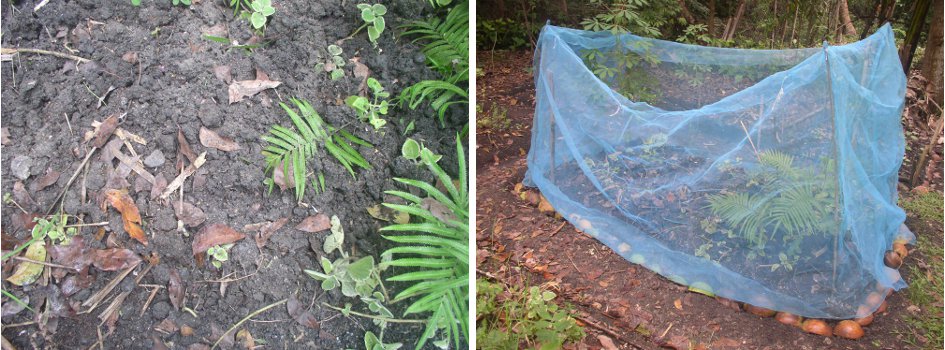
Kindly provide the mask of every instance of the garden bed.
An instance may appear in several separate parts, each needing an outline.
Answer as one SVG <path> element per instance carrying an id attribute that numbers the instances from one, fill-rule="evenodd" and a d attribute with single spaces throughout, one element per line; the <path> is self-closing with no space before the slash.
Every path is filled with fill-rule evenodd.
<path id="1" fill-rule="evenodd" d="M 4 251 L 29 239 L 28 216 L 45 213 L 66 188 L 61 210 L 88 223 L 108 222 L 102 236 L 96 227 L 82 227 L 78 233 L 90 247 L 129 249 L 141 257 L 159 257 L 159 262 L 141 262 L 93 312 L 38 319 L 28 309 L 2 318 L 5 325 L 2 335 L 19 348 L 89 348 L 101 338 L 103 348 L 162 348 L 197 348 L 214 343 L 226 329 L 254 311 L 287 298 L 297 298 L 319 320 L 317 328 L 294 321 L 283 304 L 265 311 L 242 325 L 258 343 L 277 348 L 360 348 L 365 330 L 376 329 L 370 320 L 344 316 L 320 304 L 341 306 L 354 300 L 337 291 L 323 292 L 319 283 L 301 272 L 317 266 L 326 232 L 307 233 L 293 228 L 305 218 L 319 214 L 338 215 L 347 234 L 346 249 L 356 255 L 379 255 L 389 244 L 376 233 L 386 223 L 372 218 L 365 209 L 385 201 L 383 190 L 406 188 L 391 178 L 402 177 L 434 182 L 429 172 L 400 156 L 404 140 L 411 136 L 445 158 L 439 162 L 449 174 L 456 174 L 455 137 L 467 118 L 455 108 L 443 129 L 429 111 L 392 108 L 381 131 L 359 121 L 344 99 L 358 93 L 363 78 L 356 77 L 349 60 L 343 79 L 334 80 L 314 67 L 327 59 L 325 47 L 350 34 L 363 22 L 355 4 L 332 1 L 276 3 L 263 37 L 254 36 L 249 22 L 236 17 L 226 3 L 203 0 L 188 6 L 172 6 L 170 1 L 144 2 L 139 8 L 127 3 L 104 4 L 92 1 L 50 2 L 33 11 L 38 2 L 3 3 L 3 47 L 40 49 L 71 54 L 91 60 L 85 63 L 49 55 L 20 53 L 2 64 L 3 162 L 3 192 L 12 194 L 25 213 L 9 202 L 3 205 Z M 307 99 L 328 123 L 344 128 L 375 146 L 357 148 L 373 168 L 359 171 L 354 179 L 337 161 L 321 161 L 326 190 L 318 195 L 310 188 L 299 206 L 291 189 L 267 191 L 262 137 L 273 124 L 292 125 L 279 103 L 292 97 Z M 172 203 L 180 198 L 177 191 L 168 200 L 152 199 L 152 183 L 134 171 L 124 178 L 129 195 L 139 209 L 148 246 L 126 235 L 121 214 L 100 204 L 106 188 L 124 184 L 112 171 L 121 161 L 103 161 L 99 152 L 88 159 L 88 170 L 76 172 L 91 148 L 83 135 L 112 115 L 120 117 L 119 129 L 140 136 L 147 144 L 130 141 L 120 150 L 127 156 L 139 155 L 148 173 L 171 181 L 180 174 L 179 166 L 193 163 L 180 153 L 179 131 L 196 155 L 206 151 L 206 162 L 182 186 L 183 200 L 202 210 L 207 220 L 181 233 Z M 375 50 L 364 31 L 341 44 L 346 59 L 355 59 L 393 94 L 417 81 L 436 76 L 426 67 L 424 55 L 395 28 L 431 11 L 426 2 L 396 1 L 388 4 L 387 27 Z M 121 273 L 90 268 L 90 284 L 67 297 L 61 294 L 63 279 L 45 277 L 23 288 L 4 282 L 3 289 L 25 299 L 38 312 L 43 300 L 86 310 L 81 304 Z M 229 259 L 218 269 L 193 257 L 191 243 L 200 230 L 218 222 L 248 235 L 229 250 Z M 280 86 L 230 104 L 229 81 L 266 80 L 282 82 Z M 288 221 L 259 248 L 248 225 L 283 219 Z M 422 324 L 395 324 L 387 329 L 387 338 L 408 343 L 422 334 Z M 167 287 L 175 272 L 184 286 L 184 309 L 172 306 Z M 105 323 L 97 316 L 122 292 L 127 292 L 116 319 Z M 206 141 L 202 129 L 210 130 L 240 146 L 230 151 Z M 203 38 L 206 33 L 241 43 L 264 43 L 251 52 Z M 4 279 L 11 275 L 14 263 L 4 263 Z M 391 306 L 397 316 L 405 305 Z M 30 200 L 23 200 L 22 183 Z M 5 313 L 12 302 L 4 298 Z M 53 179 L 47 188 L 38 183 Z M 387 289 L 403 288 L 394 282 Z M 190 326 L 192 334 L 179 330 Z"/>

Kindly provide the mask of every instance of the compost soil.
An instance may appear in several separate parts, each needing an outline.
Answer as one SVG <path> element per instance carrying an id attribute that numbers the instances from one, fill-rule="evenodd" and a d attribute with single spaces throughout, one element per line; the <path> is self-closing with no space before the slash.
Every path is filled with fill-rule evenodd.
<path id="1" fill-rule="evenodd" d="M 575 307 L 575 314 L 589 335 L 573 348 L 601 348 L 600 336 L 610 337 L 620 348 L 641 349 L 671 348 L 677 349 L 915 349 L 926 347 L 921 336 L 915 336 L 903 320 L 912 313 L 908 309 L 911 304 L 900 292 L 888 297 L 888 311 L 877 315 L 873 323 L 865 328 L 866 336 L 856 341 L 804 333 L 798 328 L 782 324 L 771 318 L 760 318 L 712 298 L 692 292 L 645 268 L 628 262 L 592 237 L 578 231 L 566 221 L 546 215 L 512 192 L 524 176 L 535 102 L 530 51 L 478 53 L 478 62 L 484 73 L 477 81 L 478 100 L 488 116 L 491 108 L 505 109 L 512 124 L 506 128 L 480 128 L 477 143 L 477 264 L 480 278 L 487 278 L 518 286 L 541 286 L 555 291 L 561 302 Z M 917 236 L 928 235 L 931 242 L 942 242 L 942 225 L 908 216 L 907 224 Z M 915 264 L 925 258 L 916 250 L 905 260 L 904 265 Z M 918 338 L 918 344 L 909 343 Z"/>
<path id="2" fill-rule="evenodd" d="M 339 216 L 346 232 L 346 248 L 356 256 L 377 255 L 388 246 L 375 232 L 386 223 L 372 219 L 364 209 L 383 202 L 383 190 L 400 188 L 393 176 L 433 181 L 433 177 L 399 155 L 408 122 L 416 122 L 411 136 L 445 157 L 440 164 L 455 175 L 455 133 L 467 118 L 454 112 L 448 128 L 440 128 L 427 110 L 392 109 L 387 127 L 378 132 L 360 122 L 342 100 L 358 92 L 361 79 L 353 76 L 352 64 L 346 65 L 346 78 L 332 82 L 326 73 L 313 70 L 316 63 L 326 61 L 325 47 L 353 32 L 362 22 L 354 2 L 324 1 L 277 2 L 262 39 L 264 45 L 250 53 L 202 38 L 205 33 L 245 43 L 258 41 L 246 20 L 235 18 L 226 1 L 201 0 L 188 7 L 171 5 L 169 1 L 146 1 L 138 8 L 126 2 L 51 1 L 34 11 L 39 1 L 3 2 L 2 45 L 6 48 L 33 48 L 72 54 L 92 60 L 87 63 L 46 55 L 21 54 L 2 64 L 3 193 L 11 193 L 20 180 L 29 189 L 49 171 L 62 173 L 56 182 L 42 190 L 28 191 L 33 203 L 20 203 L 29 214 L 44 214 L 92 146 L 82 141 L 92 124 L 113 115 L 123 116 L 119 128 L 145 138 L 147 145 L 131 143 L 150 174 L 172 180 L 179 174 L 178 129 L 196 154 L 206 151 L 207 162 L 183 185 L 183 200 L 201 209 L 208 217 L 201 226 L 187 228 L 189 237 L 180 233 L 172 204 L 150 199 L 150 184 L 134 173 L 127 177 L 129 191 L 140 211 L 150 243 L 145 247 L 124 233 L 120 214 L 111 209 L 103 211 L 98 200 L 108 181 L 108 166 L 95 155 L 67 191 L 61 207 L 66 214 L 83 216 L 85 222 L 109 221 L 104 238 L 95 239 L 97 227 L 83 228 L 79 233 L 92 247 L 114 246 L 131 249 L 143 257 L 159 256 L 160 262 L 147 271 L 143 262 L 110 295 L 128 291 L 113 331 L 97 317 L 112 299 L 111 295 L 95 311 L 16 327 L 4 327 L 3 336 L 19 348 L 86 349 L 103 337 L 103 349 L 206 348 L 225 330 L 255 310 L 293 296 L 309 308 L 321 325 L 312 329 L 292 320 L 284 304 L 264 312 L 242 325 L 259 343 L 274 348 L 360 348 L 365 330 L 378 330 L 370 320 L 342 316 L 321 304 L 361 304 L 334 291 L 327 293 L 301 270 L 316 267 L 325 233 L 306 233 L 293 228 L 306 217 L 320 213 Z M 293 96 L 309 100 L 324 119 L 371 142 L 376 148 L 359 147 L 373 169 L 359 171 L 354 179 L 335 161 L 323 161 L 327 190 L 317 195 L 310 189 L 299 206 L 291 190 L 266 193 L 262 136 L 272 124 L 291 125 L 279 103 Z M 375 50 L 364 31 L 342 44 L 345 58 L 356 58 L 393 94 L 416 81 L 433 77 L 417 47 L 399 36 L 398 26 L 430 14 L 429 6 L 417 1 L 388 2 L 387 27 Z M 194 259 L 190 245 L 199 228 L 219 222 L 249 235 L 230 250 L 230 258 L 220 270 Z M 254 80 L 260 72 L 283 85 L 229 105 L 228 82 L 221 66 L 228 66 L 232 80 Z M 42 301 L 58 298 L 62 280 L 53 278 L 46 287 L 38 283 L 21 288 L 4 282 L 3 289 L 29 301 L 37 311 Z M 172 272 L 178 272 L 185 288 L 184 305 L 194 313 L 172 307 L 167 288 L 161 288 L 142 314 L 152 289 L 134 285 L 134 279 L 144 274 L 139 284 L 167 286 Z M 8 237 L 22 244 L 30 235 L 16 205 L 3 204 L 4 250 Z M 275 220 L 288 217 L 288 222 L 259 249 L 244 225 Z M 198 135 L 202 126 L 236 142 L 241 147 L 231 153 L 203 146 Z M 91 270 L 93 282 L 66 300 L 81 303 L 120 273 Z M 422 331 L 422 327 L 394 324 L 388 328 L 384 340 L 411 343 Z M 193 335 L 155 330 L 164 321 L 193 328 Z M 3 318 L 3 324 L 30 323 L 34 315 L 27 310 Z M 4 264 L 4 279 L 11 274 L 12 263 Z M 211 280 L 232 279 L 225 287 Z M 83 202 L 80 193 L 82 187 L 88 190 Z M 4 308 L 14 304 L 4 297 Z"/>

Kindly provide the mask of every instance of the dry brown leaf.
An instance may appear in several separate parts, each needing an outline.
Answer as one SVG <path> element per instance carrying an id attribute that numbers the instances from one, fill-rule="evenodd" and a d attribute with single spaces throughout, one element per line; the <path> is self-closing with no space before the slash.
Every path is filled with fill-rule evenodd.
<path id="1" fill-rule="evenodd" d="M 98 148 L 104 146 L 117 127 L 118 123 L 118 119 L 117 115 L 112 115 L 105 119 L 100 126 L 96 128 L 93 135 L 92 146 Z"/>
<path id="2" fill-rule="evenodd" d="M 290 316 L 303 326 L 313 329 L 319 329 L 319 323 L 315 317 L 310 311 L 305 309 L 305 305 L 298 301 L 294 295 L 290 295 L 287 302 L 287 310 Z"/>
<path id="3" fill-rule="evenodd" d="M 139 211 L 132 198 L 128 195 L 126 191 L 113 189 L 110 189 L 105 192 L 106 198 L 108 203 L 122 214 L 124 229 L 130 236 L 144 245 L 148 245 L 147 237 L 140 226 L 141 219 Z"/>
<path id="4" fill-rule="evenodd" d="M 199 208 L 187 202 L 173 201 L 173 206 L 176 217 L 189 227 L 195 227 L 200 225 L 207 219 L 207 215 Z"/>
<path id="5" fill-rule="evenodd" d="M 228 152 L 234 151 L 240 149 L 240 146 L 232 140 L 221 136 L 215 132 L 204 127 L 201 127 L 199 133 L 200 143 L 206 147 L 213 148 L 223 151 Z"/>
<path id="6" fill-rule="evenodd" d="M 48 250 L 53 262 L 62 265 L 67 266 L 77 271 L 83 269 L 92 263 L 94 250 L 87 247 L 82 236 L 77 235 L 71 239 L 70 244 L 59 244 L 51 246 Z"/>
<path id="7" fill-rule="evenodd" d="M 254 338 L 248 330 L 244 328 L 240 330 L 236 333 L 236 338 L 239 342 L 242 347 L 247 350 L 253 350 L 256 346 Z"/>
<path id="8" fill-rule="evenodd" d="M 360 62 L 360 57 L 355 57 L 348 60 L 354 64 L 353 72 L 355 77 L 361 79 L 358 90 L 360 95 L 364 96 L 367 92 L 367 87 L 366 82 L 371 73 L 370 69 L 364 64 Z"/>
<path id="9" fill-rule="evenodd" d="M 615 344 L 611 338 L 605 335 L 598 335 L 598 339 L 601 344 L 603 350 L 616 350 L 618 349 Z"/>
<path id="10" fill-rule="evenodd" d="M 184 294 L 184 287 L 181 278 L 176 270 L 171 270 L 169 273 L 169 280 L 167 288 L 168 288 L 169 298 L 173 307 L 178 311 L 183 303 Z"/>
<path id="11" fill-rule="evenodd" d="M 129 249 L 115 248 L 111 248 L 109 249 L 97 250 L 94 255 L 93 262 L 94 266 L 99 269 L 105 271 L 114 271 L 126 269 L 138 265 L 142 260 L 138 255 Z"/>
<path id="12" fill-rule="evenodd" d="M 324 214 L 320 213 L 319 214 L 305 218 L 302 222 L 295 226 L 295 229 L 306 232 L 313 233 L 320 232 L 331 228 L 330 220 L 328 216 Z"/>
<path id="13" fill-rule="evenodd" d="M 279 166 L 274 167 L 273 172 L 274 183 L 279 186 L 282 191 L 286 190 L 288 188 L 295 188 L 294 178 L 290 176 L 286 177 L 284 171 L 284 163 L 280 163 Z M 289 167 L 289 172 L 292 173 L 294 168 L 290 162 Z"/>
<path id="14" fill-rule="evenodd" d="M 44 175 L 31 183 L 30 188 L 31 191 L 36 192 L 40 191 L 48 187 L 57 182 L 61 174 L 61 173 L 48 167 Z"/>
<path id="15" fill-rule="evenodd" d="M 278 87 L 282 83 L 278 81 L 262 80 L 257 79 L 253 80 L 235 81 L 230 84 L 228 90 L 229 102 L 230 104 L 242 101 L 246 97 L 251 97 L 264 90 Z"/>
<path id="16" fill-rule="evenodd" d="M 264 247 L 269 238 L 285 225 L 288 221 L 288 218 L 281 218 L 273 222 L 269 223 L 260 229 L 255 238 L 256 243 L 258 248 L 261 249 Z"/>
<path id="17" fill-rule="evenodd" d="M 181 129 L 180 128 L 177 136 L 178 146 L 178 153 L 182 155 L 188 159 L 192 163 L 197 159 L 197 155 L 193 152 L 188 142 Z M 178 161 L 181 161 L 180 157 L 178 157 Z"/>
<path id="18" fill-rule="evenodd" d="M 29 208 L 33 206 L 34 202 L 22 181 L 18 181 L 14 183 L 13 190 L 13 198 L 21 207 L 25 208 Z"/>
<path id="19" fill-rule="evenodd" d="M 219 66 L 215 66 L 213 69 L 213 72 L 216 78 L 217 78 L 228 84 L 232 82 L 231 68 L 227 65 L 223 65 Z"/>
<path id="20" fill-rule="evenodd" d="M 150 199 L 153 200 L 160 196 L 163 191 L 168 185 L 168 180 L 164 177 L 163 173 L 159 173 L 155 178 L 155 180 L 151 188 L 150 195 Z"/>
<path id="21" fill-rule="evenodd" d="M 174 321 L 169 318 L 166 318 L 156 326 L 153 328 L 157 331 L 166 334 L 176 333 L 179 329 L 177 325 Z"/>
<path id="22" fill-rule="evenodd" d="M 218 223 L 214 223 L 203 227 L 195 236 L 192 246 L 192 251 L 193 255 L 206 252 L 211 247 L 218 245 L 227 244 L 235 242 L 245 238 L 245 235 L 235 230 L 224 224 Z"/>

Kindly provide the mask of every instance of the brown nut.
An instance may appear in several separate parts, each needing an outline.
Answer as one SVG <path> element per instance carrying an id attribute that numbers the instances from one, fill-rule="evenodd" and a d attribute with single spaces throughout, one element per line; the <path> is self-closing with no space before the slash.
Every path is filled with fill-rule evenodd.
<path id="1" fill-rule="evenodd" d="M 830 326 L 826 324 L 823 320 L 813 319 L 808 319 L 802 323 L 802 330 L 809 333 L 816 334 L 828 337 L 832 336 L 833 332 Z"/>
<path id="2" fill-rule="evenodd" d="M 850 320 L 844 320 L 839 322 L 837 326 L 834 329 L 834 334 L 840 337 L 853 340 L 861 338 L 865 334 L 860 324 L 854 321 Z"/>

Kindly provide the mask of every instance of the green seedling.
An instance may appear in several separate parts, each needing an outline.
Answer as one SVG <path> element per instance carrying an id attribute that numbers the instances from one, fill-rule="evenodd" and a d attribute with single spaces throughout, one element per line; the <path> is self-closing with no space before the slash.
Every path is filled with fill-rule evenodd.
<path id="1" fill-rule="evenodd" d="M 179 5 L 183 5 L 190 6 L 191 4 L 191 0 L 172 0 L 172 4 L 176 6 Z M 136 0 L 139 1 L 140 3 L 140 0 Z"/>
<path id="2" fill-rule="evenodd" d="M 271 4 L 271 0 L 253 0 L 250 4 L 250 8 L 252 12 L 247 11 L 243 13 L 248 16 L 251 24 L 256 31 L 264 31 L 264 29 L 269 17 L 274 14 L 275 10 Z"/>
<path id="3" fill-rule="evenodd" d="M 369 40 L 376 49 L 377 46 L 377 40 L 383 32 L 386 26 L 385 20 L 383 16 L 386 14 L 387 10 L 385 6 L 381 4 L 376 4 L 372 5 L 363 3 L 356 6 L 361 12 L 361 17 L 365 24 L 361 27 L 367 27 L 367 29 Z"/>
<path id="4" fill-rule="evenodd" d="M 227 261 L 229 257 L 228 253 L 229 249 L 233 247 L 234 243 L 228 244 L 211 246 L 207 251 L 208 256 L 211 260 L 211 264 L 218 269 L 222 267 L 223 262 Z"/>
<path id="5" fill-rule="evenodd" d="M 231 40 L 227 38 L 214 36 L 210 35 L 204 35 L 203 37 L 208 40 L 211 41 L 226 45 L 228 45 L 226 52 L 232 49 L 239 49 L 244 50 L 245 53 L 248 54 L 252 53 L 252 50 L 263 46 L 268 42 L 264 42 L 255 44 L 240 44 L 235 40 Z"/>
<path id="6" fill-rule="evenodd" d="M 402 146 L 402 156 L 407 159 L 415 162 L 419 165 L 424 164 L 428 165 L 437 163 L 442 157 L 442 155 L 438 155 L 415 140 L 409 137 Z"/>
<path id="7" fill-rule="evenodd" d="M 382 115 L 387 115 L 389 106 L 388 98 L 390 95 L 375 78 L 367 78 L 367 85 L 372 91 L 373 97 L 373 101 L 366 97 L 354 95 L 347 98 L 344 102 L 356 111 L 360 120 L 369 123 L 374 126 L 375 130 L 381 128 L 387 123 L 385 119 L 381 118 Z"/>
<path id="8" fill-rule="evenodd" d="M 341 68 L 345 66 L 345 59 L 341 56 L 343 51 L 341 47 L 337 45 L 328 45 L 327 50 L 330 57 L 326 62 L 317 64 L 315 68 L 316 72 L 324 71 L 329 73 L 331 80 L 337 80 L 344 77 L 344 70 Z"/>

